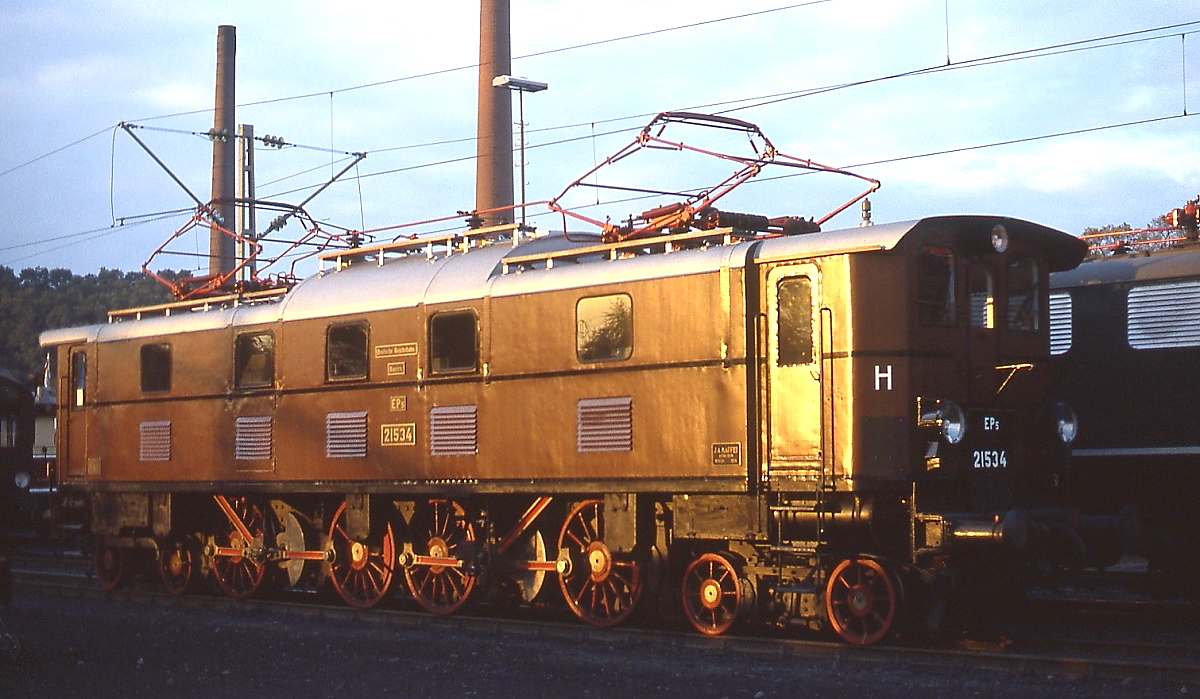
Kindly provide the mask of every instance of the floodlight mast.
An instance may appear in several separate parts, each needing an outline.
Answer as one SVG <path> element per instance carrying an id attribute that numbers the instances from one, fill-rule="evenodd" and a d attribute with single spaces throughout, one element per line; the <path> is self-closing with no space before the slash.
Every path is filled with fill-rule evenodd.
<path id="1" fill-rule="evenodd" d="M 548 83 L 535 81 L 525 78 L 509 75 L 500 75 L 492 79 L 493 88 L 501 87 L 518 92 L 519 110 L 519 135 L 520 141 L 519 152 L 520 158 L 521 200 L 521 226 L 524 227 L 526 223 L 526 207 L 527 199 L 526 194 L 525 153 L 525 127 L 523 103 L 523 95 L 527 92 L 539 92 L 548 89 Z"/>

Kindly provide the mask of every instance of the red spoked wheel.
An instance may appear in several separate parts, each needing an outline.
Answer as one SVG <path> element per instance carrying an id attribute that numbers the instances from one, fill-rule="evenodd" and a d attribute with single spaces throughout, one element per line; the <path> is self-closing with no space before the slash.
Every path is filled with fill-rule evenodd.
<path id="1" fill-rule="evenodd" d="M 198 572 L 200 568 L 200 558 L 195 543 L 183 537 L 174 537 L 160 545 L 158 553 L 158 570 L 165 589 L 172 595 L 179 595 L 189 590 L 198 578 Z"/>
<path id="2" fill-rule="evenodd" d="M 102 589 L 109 591 L 116 589 L 124 582 L 125 570 L 125 553 L 122 548 L 101 542 L 96 545 L 93 554 L 94 571 L 97 582 Z"/>
<path id="3" fill-rule="evenodd" d="M 694 560 L 684 573 L 682 587 L 682 602 L 685 615 L 694 628 L 706 635 L 719 635 L 727 631 L 736 623 L 743 612 L 743 601 L 747 591 L 733 562 L 726 556 L 719 553 L 706 553 Z"/>
<path id="4" fill-rule="evenodd" d="M 405 577 L 415 599 L 423 608 L 432 613 L 442 615 L 453 613 L 466 603 L 476 585 L 477 577 L 463 557 L 471 557 L 470 550 L 476 540 L 476 531 L 473 523 L 466 518 L 464 507 L 452 500 L 433 499 L 419 506 L 414 518 L 411 543 L 414 554 L 439 559 L 458 559 L 456 565 L 440 564 L 430 565 L 421 563 L 405 567 Z"/>
<path id="5" fill-rule="evenodd" d="M 621 623 L 634 611 L 642 592 L 641 565 L 631 556 L 612 553 L 603 540 L 603 500 L 588 500 L 575 506 L 564 521 L 558 540 L 559 556 L 566 556 L 569 563 L 568 569 L 559 576 L 560 586 L 567 604 L 577 617 L 589 624 L 599 627 L 608 627 Z"/>
<path id="6" fill-rule="evenodd" d="M 350 536 L 345 529 L 345 502 L 335 512 L 329 533 L 329 540 L 335 554 L 331 566 L 330 579 L 339 596 L 350 606 L 364 609 L 373 607 L 383 599 L 390 590 L 393 582 L 396 559 L 395 541 L 392 524 L 388 523 L 379 541 L 361 541 Z"/>
<path id="7" fill-rule="evenodd" d="M 846 642 L 857 645 L 868 645 L 878 642 L 891 632 L 899 607 L 899 593 L 897 583 L 880 562 L 865 558 L 855 558 L 842 561 L 829 576 L 826 588 L 826 611 L 833 630 Z"/>
<path id="8" fill-rule="evenodd" d="M 235 599 L 245 599 L 254 595 L 263 584 L 266 574 L 266 564 L 253 549 L 262 547 L 265 520 L 261 509 L 246 498 L 230 499 L 230 505 L 250 536 L 248 541 L 239 528 L 230 524 L 228 533 L 216 537 L 217 547 L 231 550 L 227 555 L 218 551 L 212 562 L 212 574 L 220 589 L 229 597 Z"/>

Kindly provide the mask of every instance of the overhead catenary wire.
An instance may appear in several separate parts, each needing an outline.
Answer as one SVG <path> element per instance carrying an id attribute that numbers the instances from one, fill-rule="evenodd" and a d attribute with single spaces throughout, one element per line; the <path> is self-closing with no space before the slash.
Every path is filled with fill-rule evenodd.
<path id="1" fill-rule="evenodd" d="M 950 63 L 949 42 L 947 37 L 947 65 L 929 67 L 847 83 L 713 103 L 692 108 L 731 106 L 723 112 L 752 109 L 777 102 L 894 79 L 975 67 L 1014 60 L 1024 60 L 1077 51 L 1084 51 L 1146 41 L 1154 41 L 1178 35 L 1185 46 L 1184 61 L 1184 114 L 1187 115 L 1186 90 L 1186 37 L 1189 31 L 1166 35 L 1160 33 L 1194 26 L 1200 22 L 1187 22 L 1115 34 L 964 61 Z M 800 3 L 761 11 L 644 32 L 593 42 L 558 48 L 516 57 L 520 59 L 641 37 L 751 16 L 829 2 L 834 0 L 818 0 L 818 2 Z M 476 66 L 461 66 L 448 69 L 334 90 L 249 103 L 243 106 L 272 103 L 321 95 L 330 95 L 331 104 L 335 93 L 369 88 L 422 77 L 471 68 Z M 361 187 L 362 178 L 376 177 L 449 164 L 474 160 L 474 156 L 463 156 L 372 172 L 358 172 L 354 177 Z M 56 154 L 104 133 L 112 127 L 108 127 L 90 135 L 0 173 L 2 176 Z M 474 137 L 377 149 L 372 152 L 386 152 L 474 141 Z M 550 147 L 596 137 L 590 134 L 584 136 L 567 138 L 540 144 L 529 144 L 529 149 Z M 1010 144 L 1063 136 L 1095 129 L 1086 129 L 1079 131 L 1068 131 L 1025 139 L 1018 139 L 1002 143 Z M 567 124 L 529 130 L 533 133 L 579 128 L 581 124 Z M 646 114 L 598 120 L 593 123 L 616 123 L 653 115 Z M 637 130 L 638 126 L 612 130 L 600 135 L 607 135 Z M 200 136 L 207 135 L 201 132 L 165 129 L 158 129 Z M 308 190 L 319 185 L 314 184 L 287 191 L 285 194 Z M 899 159 L 912 159 L 936 154 L 913 154 Z M 1097 128 L 1117 128 L 1128 124 L 1114 124 Z M 337 151 L 316 147 L 307 147 L 319 151 Z M 205 109 L 181 114 L 212 112 Z M 305 174 L 296 173 L 275 182 Z M 994 147 L 998 144 L 984 144 L 975 147 Z M 1152 123 L 1156 119 L 1130 123 Z M 1156 33 L 1156 36 L 1137 36 Z M 946 152 L 954 152 L 963 149 L 954 149 Z M 333 126 L 331 117 L 331 140 Z M 1113 40 L 1135 37 L 1120 41 Z"/>

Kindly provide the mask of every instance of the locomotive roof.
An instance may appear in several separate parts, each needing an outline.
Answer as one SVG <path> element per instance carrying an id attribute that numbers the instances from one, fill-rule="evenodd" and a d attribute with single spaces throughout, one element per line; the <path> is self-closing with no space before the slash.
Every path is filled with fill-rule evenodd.
<path id="1" fill-rule="evenodd" d="M 784 260 L 893 249 L 913 231 L 969 227 L 987 234 L 996 223 L 1003 223 L 1014 237 L 1044 235 L 1050 242 L 1051 269 L 1064 269 L 1079 263 L 1081 242 L 1069 235 L 1032 223 L 1003 217 L 945 216 L 895 223 L 678 250 L 665 254 L 637 254 L 640 249 L 660 244 L 652 238 L 624 247 L 626 255 L 610 260 L 597 239 L 569 240 L 561 234 L 536 237 L 514 245 L 509 241 L 495 242 L 450 254 L 436 255 L 417 252 L 394 258 L 362 258 L 303 280 L 279 300 L 192 311 L 184 309 L 168 314 L 97 325 L 46 331 L 39 337 L 42 345 L 148 337 L 236 326 L 247 327 L 280 321 L 356 315 L 380 310 L 449 303 L 559 289 L 600 288 L 605 285 L 694 274 L 726 268 L 744 268 L 748 256 L 757 261 Z"/>
<path id="2" fill-rule="evenodd" d="M 1185 248 L 1169 249 L 1142 256 L 1118 256 L 1094 259 L 1083 263 L 1073 270 L 1054 275 L 1051 280 L 1051 288 L 1057 289 L 1100 284 L 1161 280 L 1177 278 L 1194 277 L 1200 269 L 1200 248 L 1193 245 Z"/>

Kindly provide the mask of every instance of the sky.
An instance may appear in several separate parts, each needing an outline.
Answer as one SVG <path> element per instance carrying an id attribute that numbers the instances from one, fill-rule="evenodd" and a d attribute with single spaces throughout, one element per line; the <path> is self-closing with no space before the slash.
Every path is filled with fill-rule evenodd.
<path id="1" fill-rule="evenodd" d="M 1039 0 L 743 0 L 737 4 L 704 0 L 511 0 L 513 74 L 549 84 L 547 91 L 525 95 L 525 181 L 528 201 L 545 201 L 624 146 L 659 112 L 681 110 L 733 117 L 756 124 L 779 151 L 880 180 L 883 186 L 870 197 L 876 223 L 955 213 L 999 214 L 1028 219 L 1073 233 L 1109 224 L 1142 226 L 1200 193 L 1200 7 L 1189 0 L 1058 2 Z M 369 230 L 452 215 L 473 208 L 479 5 L 458 0 L 433 3 L 298 0 L 289 3 L 5 0 L 0 9 L 0 266 L 137 271 L 174 233 L 188 226 L 195 204 L 171 173 L 205 202 L 211 195 L 212 144 L 200 134 L 212 128 L 217 26 L 237 26 L 237 120 L 294 145 L 256 148 L 257 197 L 297 204 L 351 162 L 349 153 L 367 153 L 363 160 L 305 206 L 322 230 Z M 820 216 L 862 191 L 862 182 L 828 175 L 778 178 L 769 170 L 721 201 L 723 209 L 770 215 Z M 640 152 L 592 178 L 609 185 L 632 180 L 661 189 L 709 187 L 731 172 L 727 163 L 673 161 L 670 153 Z M 586 188 L 563 199 L 593 218 L 619 220 L 662 203 Z M 151 261 L 151 269 L 195 269 L 207 242 L 192 231 Z M 664 138 L 747 155 L 745 137 L 672 126 Z M 544 230 L 562 230 L 562 220 L 540 204 L 529 207 L 529 221 Z M 859 225 L 861 214 L 855 206 L 825 224 L 826 230 Z M 295 270 L 303 277 L 317 268 L 310 259 Z"/>

